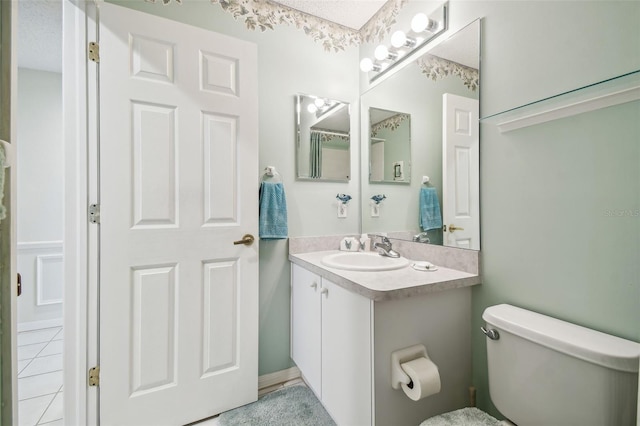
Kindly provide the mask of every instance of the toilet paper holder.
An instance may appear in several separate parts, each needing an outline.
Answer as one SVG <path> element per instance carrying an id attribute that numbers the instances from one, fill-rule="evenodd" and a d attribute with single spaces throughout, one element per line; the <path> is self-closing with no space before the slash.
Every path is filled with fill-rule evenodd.
<path id="1" fill-rule="evenodd" d="M 419 344 L 413 346 L 398 350 L 391 353 L 391 384 L 393 389 L 401 389 L 401 384 L 410 385 L 411 380 L 401 367 L 401 364 L 421 357 L 428 358 L 425 345 Z"/>

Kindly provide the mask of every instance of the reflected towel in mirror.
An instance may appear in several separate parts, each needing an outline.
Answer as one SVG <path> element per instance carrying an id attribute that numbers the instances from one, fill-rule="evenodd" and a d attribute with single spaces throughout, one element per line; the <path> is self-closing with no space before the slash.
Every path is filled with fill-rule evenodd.
<path id="1" fill-rule="evenodd" d="M 432 187 L 423 187 L 420 189 L 419 208 L 419 218 L 420 226 L 423 231 L 434 229 L 442 229 L 442 218 L 438 196 L 436 189 Z"/>
<path id="2" fill-rule="evenodd" d="M 285 194 L 283 184 L 279 182 L 262 182 L 260 186 L 259 197 L 259 237 L 264 240 L 281 239 L 286 239 L 288 236 L 287 211 Z"/>

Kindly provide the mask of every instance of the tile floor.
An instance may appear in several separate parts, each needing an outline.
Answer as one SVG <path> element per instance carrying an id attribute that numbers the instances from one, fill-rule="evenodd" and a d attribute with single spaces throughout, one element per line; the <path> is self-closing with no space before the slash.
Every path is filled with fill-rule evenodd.
<path id="1" fill-rule="evenodd" d="M 63 375 L 62 371 L 63 365 L 62 359 L 63 333 L 62 326 L 43 329 L 19 332 L 18 337 L 18 390 L 19 426 L 28 426 L 43 425 L 56 426 L 63 425 Z"/>

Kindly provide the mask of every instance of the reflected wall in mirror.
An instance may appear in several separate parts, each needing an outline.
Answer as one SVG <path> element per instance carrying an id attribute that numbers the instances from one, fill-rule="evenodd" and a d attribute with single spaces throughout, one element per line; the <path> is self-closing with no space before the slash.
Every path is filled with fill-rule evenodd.
<path id="1" fill-rule="evenodd" d="M 378 155 L 376 145 L 371 137 L 362 146 L 361 158 L 363 172 L 362 195 L 362 232 L 373 233 L 386 232 L 388 237 L 479 250 L 479 124 L 478 120 L 479 84 L 480 23 L 479 19 L 457 32 L 366 92 L 361 97 L 361 127 L 363 135 L 370 135 L 370 110 L 400 111 L 410 116 L 410 168 L 405 164 L 405 180 L 410 185 L 389 185 L 394 179 L 376 179 L 382 172 L 374 170 L 373 164 Z M 371 196 L 383 192 L 386 196 L 374 215 L 369 207 Z"/>
<path id="2" fill-rule="evenodd" d="M 411 151 L 411 114 L 377 108 L 369 108 L 369 121 L 370 125 L 369 140 L 370 161 L 369 166 L 369 182 L 385 182 L 410 183 Z"/>
<path id="3" fill-rule="evenodd" d="M 316 96 L 301 94 L 296 94 L 295 100 L 296 144 L 296 156 L 297 178 L 303 180 L 348 181 L 350 177 L 350 107 L 348 103 Z"/>

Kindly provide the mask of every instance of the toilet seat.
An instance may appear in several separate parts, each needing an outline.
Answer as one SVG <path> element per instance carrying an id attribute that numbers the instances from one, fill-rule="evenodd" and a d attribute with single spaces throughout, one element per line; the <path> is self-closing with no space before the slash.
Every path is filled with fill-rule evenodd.
<path id="1" fill-rule="evenodd" d="M 457 410 L 432 417 L 423 421 L 419 426 L 503 426 L 507 424 L 474 407 L 469 407 Z"/>

